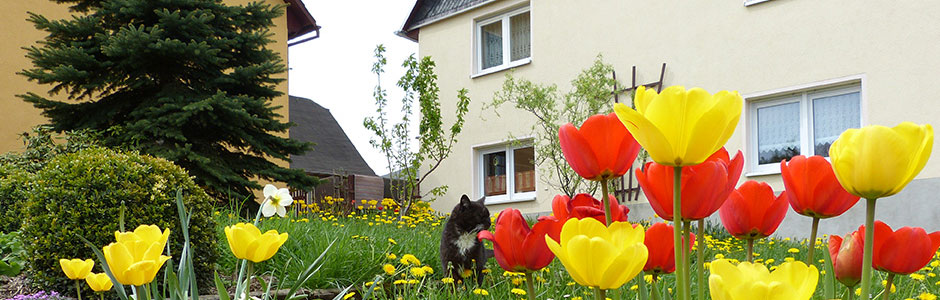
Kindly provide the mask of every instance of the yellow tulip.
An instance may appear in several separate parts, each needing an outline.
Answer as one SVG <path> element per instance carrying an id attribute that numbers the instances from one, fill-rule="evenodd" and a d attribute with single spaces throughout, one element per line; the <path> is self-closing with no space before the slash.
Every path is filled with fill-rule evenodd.
<path id="1" fill-rule="evenodd" d="M 589 286 L 602 289 L 616 289 L 636 276 L 642 269 L 647 261 L 648 251 L 644 243 L 644 230 L 642 226 L 635 226 L 626 222 L 613 222 L 609 228 L 599 221 L 593 218 L 571 218 L 563 225 L 560 237 L 560 244 L 547 235 L 545 239 L 549 248 L 559 259 L 576 282 L 584 286 Z"/>
<path id="2" fill-rule="evenodd" d="M 619 118 L 641 146 L 647 150 L 653 160 L 661 165 L 674 166 L 689 166 L 699 164 L 703 162 L 726 143 L 733 133 L 739 120 L 743 105 L 743 100 L 737 92 L 721 91 L 713 95 L 700 88 L 694 88 L 687 90 L 681 86 L 670 86 L 659 94 L 654 90 L 640 86 L 636 91 L 634 102 L 636 110 L 622 104 L 615 104 L 614 110 Z"/>
<path id="3" fill-rule="evenodd" d="M 901 191 L 924 167 L 931 153 L 933 142 L 933 130 L 930 124 L 920 125 L 909 122 L 904 122 L 892 128 L 877 125 L 867 126 L 860 129 L 849 129 L 842 133 L 838 139 L 831 144 L 829 153 L 837 179 L 847 191 L 857 196 L 868 199 L 875 199 L 893 195 Z"/>
<path id="4" fill-rule="evenodd" d="M 156 225 L 141 225 L 132 232 L 115 232 L 116 241 L 104 247 L 103 252 L 108 265 L 117 281 L 122 284 L 138 286 L 150 283 L 169 257 L 162 254 L 165 248 L 169 235 L 169 229 L 162 231 Z"/>
<path id="5" fill-rule="evenodd" d="M 85 280 L 88 285 L 92 290 L 96 292 L 101 292 L 108 291 L 114 286 L 107 274 L 103 273 L 93 273 L 86 276 Z"/>
<path id="6" fill-rule="evenodd" d="M 226 226 L 224 229 L 228 243 L 232 252 L 237 259 L 246 259 L 256 263 L 270 259 L 288 239 L 288 233 L 279 233 L 274 230 L 270 230 L 262 234 L 258 228 L 252 224 L 248 223 L 239 223 L 232 226 Z"/>
<path id="7" fill-rule="evenodd" d="M 79 259 L 60 259 L 59 261 L 61 268 L 68 278 L 72 280 L 79 280 L 83 279 L 89 275 L 94 265 L 94 261 L 90 259 L 83 260 Z"/>
<path id="8" fill-rule="evenodd" d="M 779 265 L 775 271 L 769 272 L 766 266 L 760 263 L 754 264 L 747 262 L 743 262 L 735 266 L 726 259 L 722 259 L 711 262 L 710 266 L 709 289 L 712 300 L 801 300 L 810 299 L 815 291 L 819 275 L 818 269 L 814 266 L 809 266 L 799 261 L 789 262 Z"/>

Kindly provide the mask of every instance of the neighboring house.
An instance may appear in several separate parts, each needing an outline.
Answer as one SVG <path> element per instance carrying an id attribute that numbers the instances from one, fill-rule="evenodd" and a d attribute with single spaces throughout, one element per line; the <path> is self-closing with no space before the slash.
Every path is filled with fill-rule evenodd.
<path id="1" fill-rule="evenodd" d="M 38 109 L 14 96 L 30 92 L 46 94 L 51 86 L 37 84 L 16 73 L 32 66 L 32 62 L 25 57 L 26 51 L 23 47 L 34 45 L 45 36 L 45 32 L 38 30 L 27 20 L 29 12 L 37 13 L 52 19 L 60 19 L 69 17 L 68 5 L 46 0 L 5 0 L 0 13 L 0 19 L 5 20 L 3 29 L 0 33 L 0 37 L 4 42 L 0 49 L 0 111 L 3 111 L 3 124 L 0 128 L 0 153 L 23 150 L 24 146 L 20 138 L 21 134 L 29 131 L 31 127 L 47 122 Z M 283 61 L 287 63 L 288 45 L 308 41 L 319 36 L 319 26 L 300 0 L 261 0 L 272 5 L 284 5 L 286 11 L 283 15 L 274 20 L 275 27 L 271 29 L 273 42 L 267 46 L 279 53 Z M 281 115 L 288 116 L 289 108 L 288 93 L 288 81 L 279 83 L 276 89 L 284 94 L 274 99 L 272 106 L 282 106 Z M 223 0 L 231 5 L 243 5 L 255 0 Z M 278 165 L 287 166 L 289 162 L 277 160 Z M 287 71 L 281 76 L 287 78 Z"/>
<path id="2" fill-rule="evenodd" d="M 290 169 L 303 169 L 309 174 L 321 179 L 325 182 L 317 186 L 313 193 L 303 194 L 296 194 L 305 198 L 318 200 L 324 196 L 340 197 L 351 200 L 381 200 L 384 196 L 383 190 L 384 186 L 382 178 L 376 176 L 374 172 L 367 164 L 333 116 L 329 110 L 309 99 L 291 96 L 289 100 L 290 121 L 296 124 L 290 132 L 290 138 L 301 141 L 314 143 L 313 148 L 302 155 L 291 156 Z"/>
<path id="3" fill-rule="evenodd" d="M 795 154 L 826 155 L 830 144 L 844 129 L 874 124 L 893 126 L 903 121 L 940 125 L 940 85 L 936 84 L 940 61 L 940 2 L 885 2 L 782 0 L 716 1 L 625 1 L 621 0 L 567 1 L 418 0 L 399 34 L 418 43 L 420 56 L 430 56 L 436 61 L 440 90 L 445 91 L 442 111 L 453 111 L 456 99 L 445 92 L 468 87 L 473 104 L 455 151 L 425 183 L 430 186 L 445 184 L 450 187 L 447 195 L 433 204 L 434 209 L 448 211 L 464 192 L 474 198 L 485 197 L 493 212 L 512 206 L 530 214 L 550 211 L 552 197 L 559 192 L 548 188 L 538 168 L 526 163 L 532 155 L 530 128 L 536 120 L 528 113 L 503 105 L 499 115 L 481 109 L 500 88 L 509 69 L 516 76 L 568 90 L 569 82 L 599 54 L 618 71 L 620 80 L 629 85 L 631 67 L 637 67 L 637 83 L 658 81 L 662 63 L 668 64 L 663 85 L 700 86 L 711 92 L 737 89 L 746 101 L 737 129 L 726 146 L 731 152 L 743 151 L 746 163 L 741 180 L 767 181 L 778 193 L 783 190 L 778 162 Z M 878 216 L 893 226 L 917 225 L 940 230 L 940 211 L 933 203 L 940 192 L 940 156 L 936 154 L 921 173 L 902 193 L 879 202 Z M 864 205 L 858 205 L 845 216 L 821 222 L 823 233 L 846 233 L 863 223 Z M 810 229 L 809 219 L 790 212 L 781 234 L 790 235 Z M 646 202 L 630 205 L 634 219 L 652 215 Z M 527 172 L 534 172 L 538 180 L 528 187 Z M 506 140 L 516 136 L 516 144 Z"/>

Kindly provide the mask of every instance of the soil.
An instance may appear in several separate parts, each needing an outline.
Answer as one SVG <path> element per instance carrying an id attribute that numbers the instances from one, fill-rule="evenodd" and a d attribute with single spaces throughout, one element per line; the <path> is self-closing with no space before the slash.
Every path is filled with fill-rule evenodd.
<path id="1" fill-rule="evenodd" d="M 0 299 L 6 299 L 11 298 L 17 295 L 28 294 L 34 293 L 35 291 L 29 287 L 28 280 L 25 275 L 21 275 L 14 277 L 0 276 Z"/>

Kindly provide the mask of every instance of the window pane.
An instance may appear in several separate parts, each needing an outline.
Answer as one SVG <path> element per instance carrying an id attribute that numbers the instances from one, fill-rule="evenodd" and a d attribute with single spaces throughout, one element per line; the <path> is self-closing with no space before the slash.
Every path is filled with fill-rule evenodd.
<path id="1" fill-rule="evenodd" d="M 765 107 L 757 109 L 758 137 L 758 164 L 764 164 L 778 163 L 781 161 L 800 154 L 800 106 L 799 102 L 794 102 Z"/>
<path id="2" fill-rule="evenodd" d="M 510 27 L 511 36 L 510 40 L 511 46 L 511 61 L 515 61 L 521 59 L 530 57 L 530 12 L 526 12 L 510 18 Z"/>
<path id="3" fill-rule="evenodd" d="M 860 127 L 860 96 L 859 92 L 854 92 L 845 94 L 833 96 L 817 98 L 813 99 L 813 123 L 814 139 L 813 143 L 815 154 L 828 157 L 830 144 L 835 141 L 842 132 L 849 128 L 856 128 Z"/>
<path id="4" fill-rule="evenodd" d="M 500 65 L 503 63 L 502 38 L 502 26 L 501 22 L 495 22 L 481 27 L 481 35 L 482 43 L 481 47 L 482 63 L 482 68 L 484 69 Z"/>
<path id="5" fill-rule="evenodd" d="M 525 148 L 514 149 L 514 183 L 515 193 L 530 192 L 535 191 L 535 179 L 534 156 L 534 147 L 525 147 Z"/>
<path id="6" fill-rule="evenodd" d="M 506 194 L 506 152 L 497 152 L 495 153 L 486 154 L 483 156 L 484 170 L 484 192 L 485 196 L 502 195 Z"/>

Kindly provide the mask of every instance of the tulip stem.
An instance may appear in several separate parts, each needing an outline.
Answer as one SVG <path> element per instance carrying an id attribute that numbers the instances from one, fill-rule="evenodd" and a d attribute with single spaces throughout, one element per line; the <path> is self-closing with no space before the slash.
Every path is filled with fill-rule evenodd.
<path id="1" fill-rule="evenodd" d="M 674 254 L 677 267 L 676 278 L 676 287 L 677 299 L 688 300 L 688 295 L 686 292 L 687 283 L 685 279 L 688 272 L 688 268 L 683 257 L 684 249 L 682 249 L 682 235 L 681 228 L 682 224 L 681 211 L 681 184 L 682 166 L 675 166 L 673 180 L 673 223 L 675 228 L 674 232 Z"/>
<path id="2" fill-rule="evenodd" d="M 533 278 L 531 272 L 532 271 L 525 271 L 524 274 L 525 274 L 525 278 L 527 289 L 528 289 L 527 294 L 529 300 L 535 300 L 535 292 Z"/>
<path id="3" fill-rule="evenodd" d="M 753 248 L 754 240 L 753 238 L 749 238 L 748 240 L 747 238 L 747 261 L 751 263 L 753 263 Z"/>
<path id="4" fill-rule="evenodd" d="M 657 279 L 657 275 L 653 273 L 650 286 L 651 288 L 651 296 L 652 300 L 660 300 L 659 291 L 656 285 Z"/>
<path id="5" fill-rule="evenodd" d="M 606 290 L 602 289 L 598 288 L 600 287 L 595 287 L 595 291 L 596 299 L 599 300 L 606 300 Z"/>
<path id="6" fill-rule="evenodd" d="M 864 240 L 862 274 L 861 299 L 867 300 L 871 298 L 870 293 L 872 269 L 873 250 L 874 228 L 874 220 L 876 199 L 867 199 L 866 213 L 865 234 Z"/>
<path id="7" fill-rule="evenodd" d="M 891 292 L 891 287 L 892 287 L 895 275 L 894 273 L 888 273 L 888 275 L 886 281 L 885 290 L 883 291 L 883 295 L 882 300 L 887 300 L 891 298 L 889 296 Z"/>
<path id="8" fill-rule="evenodd" d="M 697 299 L 704 300 L 705 298 L 705 286 L 704 265 L 705 261 L 704 232 L 704 219 L 699 219 L 698 222 L 697 233 L 697 237 L 699 241 L 697 248 L 696 246 L 697 256 L 697 262 L 698 266 L 697 273 L 697 284 L 698 288 L 697 293 L 698 296 Z M 691 244 L 691 238 L 690 241 Z"/>
<path id="9" fill-rule="evenodd" d="M 600 181 L 602 188 L 602 199 L 604 207 L 606 224 L 609 227 L 612 223 L 612 215 L 610 207 L 610 200 L 608 194 L 608 179 L 603 179 Z"/>
<path id="10" fill-rule="evenodd" d="M 811 233 L 807 255 L 807 259 L 806 264 L 809 265 L 814 265 L 814 254 L 816 246 L 816 242 L 818 230 L 818 227 L 820 219 L 817 217 L 813 217 Z"/>
<path id="11" fill-rule="evenodd" d="M 682 244 L 684 264 L 686 267 L 684 274 L 684 281 L 687 284 L 682 287 L 686 289 L 684 292 L 687 298 L 691 298 L 692 291 L 691 290 L 691 269 L 692 265 L 691 260 L 691 241 L 690 237 L 691 231 L 691 221 L 682 220 L 682 225 L 683 223 L 682 230 L 683 235 L 682 240 L 683 240 Z"/>
<path id="12" fill-rule="evenodd" d="M 77 297 L 78 300 L 80 300 L 82 299 L 81 294 L 81 288 L 79 282 L 79 280 L 74 280 L 76 289 Z"/>

